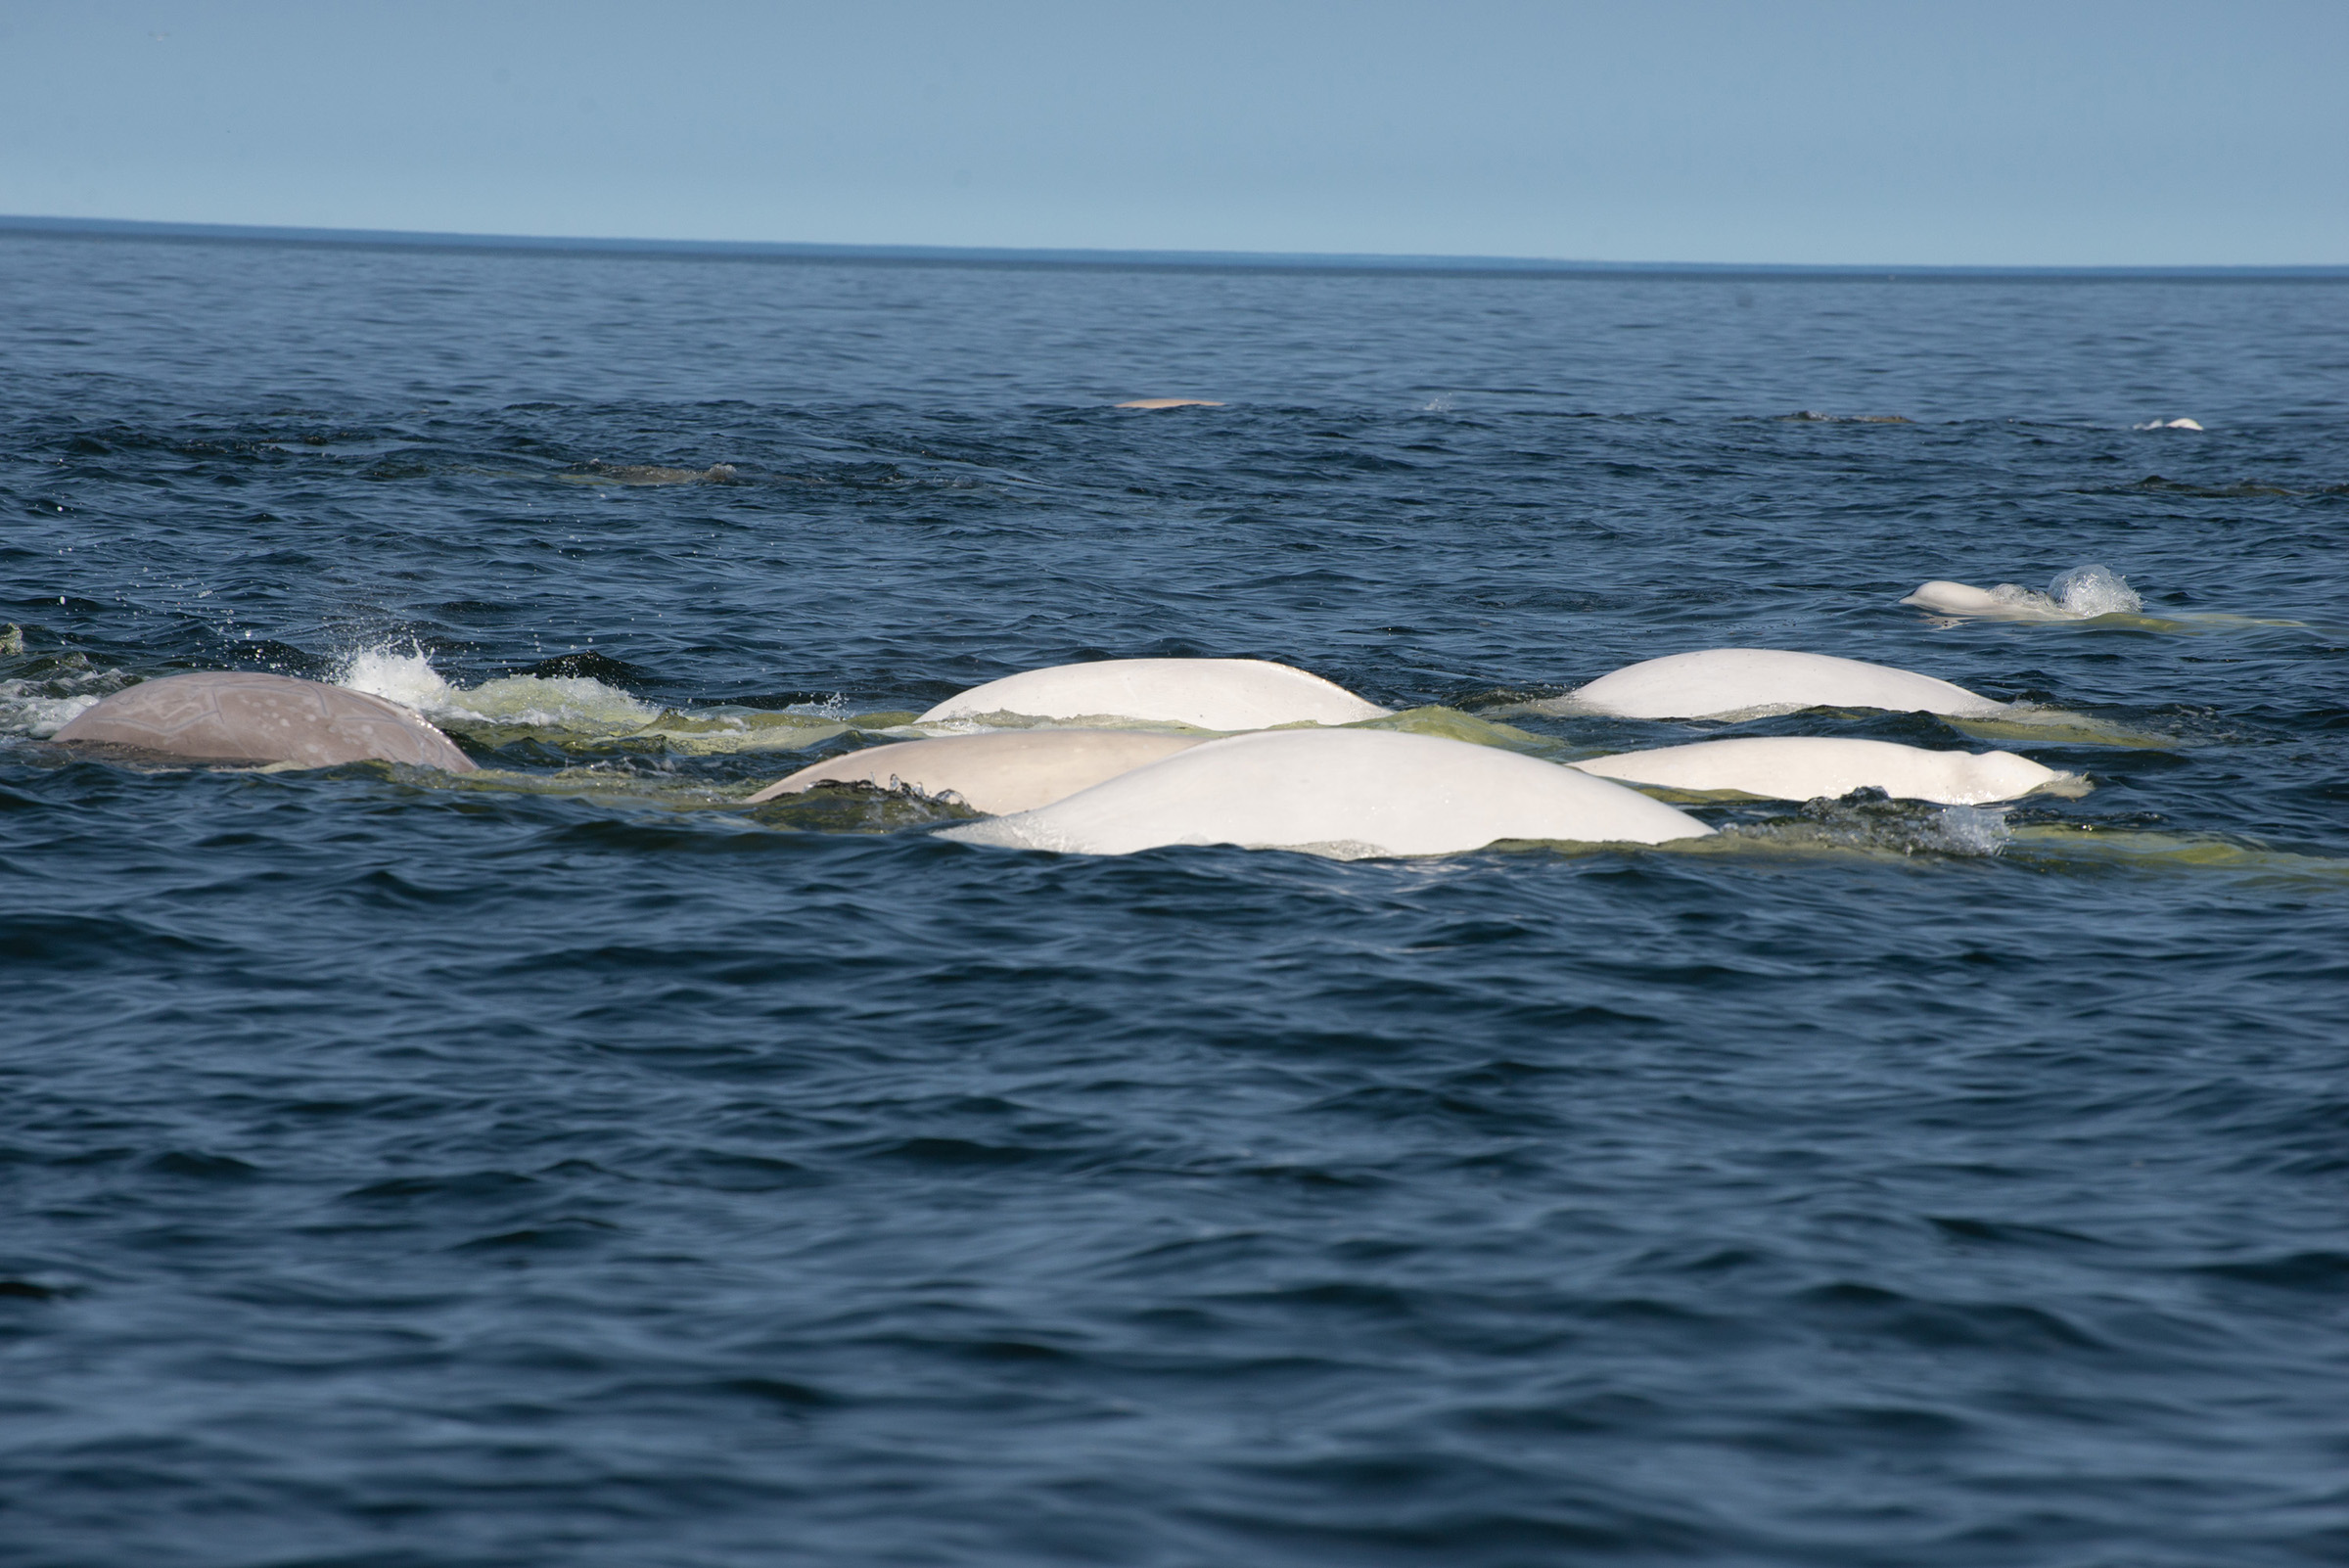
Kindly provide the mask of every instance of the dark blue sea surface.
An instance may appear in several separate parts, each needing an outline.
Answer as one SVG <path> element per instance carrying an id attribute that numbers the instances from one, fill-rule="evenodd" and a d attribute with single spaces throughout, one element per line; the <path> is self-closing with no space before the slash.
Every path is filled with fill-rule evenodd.
<path id="1" fill-rule="evenodd" d="M 2349 1558 L 2349 283 L 1443 277 L 824 264 L 0 237 L 0 1561 L 10 1568 L 823 1564 L 2289 1565 Z M 1280 659 L 1451 730 L 1555 757 L 1747 732 L 2017 749 L 2096 787 L 1971 810 L 1867 800 L 1700 805 L 1721 838 L 1661 850 L 1518 846 L 1415 861 L 1195 847 L 1091 859 L 941 841 L 952 806 L 851 792 L 748 807 L 758 784 L 888 734 L 959 688 L 1043 664 L 1160 654 Z M 484 770 L 175 771 L 85 757 L 45 738 L 91 700 L 145 676 L 233 666 L 352 682 L 417 703 Z M 2014 725 L 1817 711 L 1732 725 L 1548 717 L 1526 707 L 1639 658 L 1745 644 L 1867 658 L 2026 704 Z M 2033 585 L 2092 561 L 2130 578 L 2142 616 L 2047 623 L 1942 622 L 1895 602 L 1927 577 Z M 1223 403 L 1142 414 L 1108 405 L 1148 395 Z"/>

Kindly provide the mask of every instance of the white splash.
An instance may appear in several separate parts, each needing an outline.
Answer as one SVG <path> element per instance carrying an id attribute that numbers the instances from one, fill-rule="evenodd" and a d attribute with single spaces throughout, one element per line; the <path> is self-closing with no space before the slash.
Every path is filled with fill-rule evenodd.
<path id="1" fill-rule="evenodd" d="M 0 680 L 0 735 L 46 739 L 104 698 L 131 684 L 133 678 L 121 669 L 96 666 L 83 654 L 73 653 L 58 658 L 50 668 L 35 674 Z M 23 633 L 12 625 L 9 630 L 15 634 L 0 646 L 0 653 L 23 654 Z"/>
<path id="2" fill-rule="evenodd" d="M 0 735 L 13 734 L 45 740 L 102 699 L 98 695 L 44 695 L 40 688 L 51 683 L 23 680 L 0 681 Z"/>
<path id="3" fill-rule="evenodd" d="M 401 704 L 435 719 L 466 723 L 533 726 L 578 732 L 621 734 L 635 732 L 659 717 L 663 710 L 591 677 L 505 676 L 470 688 L 452 685 L 433 668 L 429 656 L 413 643 L 405 653 L 387 646 L 354 653 L 336 677 L 336 684 Z"/>
<path id="4" fill-rule="evenodd" d="M 446 711 L 455 691 L 435 669 L 419 646 L 411 645 L 411 651 L 403 655 L 386 647 L 364 650 L 351 656 L 335 677 L 335 684 L 403 705 L 426 715 Z"/>
<path id="5" fill-rule="evenodd" d="M 2058 573 L 2050 582 L 2049 597 L 2061 606 L 2065 614 L 2082 619 L 2110 614 L 2136 614 L 2142 609 L 2142 597 L 2128 585 L 2127 579 L 2100 564 L 2089 563 Z"/>
<path id="6" fill-rule="evenodd" d="M 404 705 L 442 726 L 493 745 L 504 745 L 522 731 L 566 750 L 596 750 L 623 737 L 688 756 L 800 750 L 850 729 L 845 696 L 815 708 L 775 712 L 723 705 L 683 711 L 664 709 L 591 677 L 510 675 L 468 687 L 448 683 L 418 645 L 377 646 L 352 655 L 335 678 L 339 685 Z"/>
<path id="7" fill-rule="evenodd" d="M 1996 855 L 2013 839 L 2004 810 L 1963 806 L 1943 807 L 1933 820 L 1922 826 L 1917 836 L 1919 847 L 1965 855 Z"/>

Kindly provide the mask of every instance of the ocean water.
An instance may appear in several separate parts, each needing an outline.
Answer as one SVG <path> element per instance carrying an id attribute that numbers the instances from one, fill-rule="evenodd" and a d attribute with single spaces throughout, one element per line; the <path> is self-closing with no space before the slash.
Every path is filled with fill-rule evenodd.
<path id="1" fill-rule="evenodd" d="M 0 1564 L 16 1565 L 1325 1564 L 2291 1565 L 2349 1555 L 2349 283 L 1444 277 L 896 266 L 0 238 Z M 1856 799 L 1697 806 L 1724 836 L 1679 850 L 1517 845 L 1417 861 L 1191 847 L 1101 859 L 971 848 L 933 836 L 952 805 L 847 792 L 749 808 L 743 798 L 794 766 L 888 737 L 952 691 L 1037 665 L 1152 654 L 1270 657 L 1319 672 L 1434 729 L 1557 758 L 1724 734 L 1836 734 L 2023 752 L 2095 787 L 1971 810 Z M 419 705 L 484 770 L 173 771 L 86 759 L 45 738 L 92 700 L 145 676 L 230 666 L 345 681 Z M 1636 659 L 1725 644 L 1831 652 L 1925 671 L 2024 706 L 2005 721 L 1811 712 L 1731 724 L 1578 719 L 1528 707 Z M 2136 612 L 1958 623 L 1896 603 L 1928 577 L 2052 593 L 2125 576 Z M 1117 411 L 1136 396 L 1213 397 L 1223 407 Z"/>

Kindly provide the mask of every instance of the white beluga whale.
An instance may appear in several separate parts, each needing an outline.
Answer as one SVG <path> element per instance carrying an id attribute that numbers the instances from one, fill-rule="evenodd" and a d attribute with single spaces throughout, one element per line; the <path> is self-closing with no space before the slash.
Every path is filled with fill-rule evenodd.
<path id="1" fill-rule="evenodd" d="M 1987 590 L 1941 578 L 1924 583 L 1898 602 L 1946 616 L 2017 621 L 2076 621 L 2115 614 L 2135 615 L 2142 609 L 2142 597 L 2128 586 L 2127 579 L 2098 564 L 2089 564 L 2056 575 L 2044 594 L 2009 582 Z"/>
<path id="2" fill-rule="evenodd" d="M 1956 716 L 1983 716 L 2002 712 L 2007 706 L 1928 675 L 1833 656 L 1762 649 L 1713 649 L 1663 657 L 1625 667 L 1560 698 L 1534 705 L 1539 711 L 1639 718 L 1698 718 L 1792 712 L 1812 708 L 1875 709 L 1902 712 L 1921 711 Z"/>
<path id="3" fill-rule="evenodd" d="M 1229 732 L 1299 723 L 1342 724 L 1385 716 L 1388 712 L 1320 677 L 1286 666 L 1259 660 L 1160 658 L 1104 661 L 1054 667 L 1014 674 L 965 691 L 922 713 L 917 722 L 979 718 L 998 714 L 1049 719 L 1117 718 Z"/>
<path id="4" fill-rule="evenodd" d="M 56 732 L 58 742 L 114 746 L 191 761 L 321 767 L 372 759 L 464 772 L 477 765 L 438 730 L 412 711 L 384 699 L 331 685 L 262 672 L 214 670 L 149 680 L 100 701 Z"/>
<path id="5" fill-rule="evenodd" d="M 749 804 L 759 804 L 831 783 L 867 783 L 885 787 L 903 786 L 933 798 L 952 794 L 974 809 L 996 816 L 1041 807 L 1201 743 L 1201 737 L 1149 730 L 1030 729 L 945 737 L 866 748 L 804 768 L 749 797 Z"/>
<path id="6" fill-rule="evenodd" d="M 1878 788 L 1893 798 L 1970 806 L 2012 799 L 2042 789 L 2070 790 L 2085 787 L 2080 779 L 2008 752 L 1974 753 L 1923 749 L 1882 741 L 1817 737 L 1745 737 L 1638 751 L 1582 761 L 1568 765 L 1601 777 L 1693 793 L 1730 792 L 1762 798 L 1797 801 L 1841 797 L 1861 788 Z"/>
<path id="7" fill-rule="evenodd" d="M 1307 850 L 1348 857 L 1433 854 L 1475 850 L 1501 840 L 1655 843 L 1709 836 L 1713 830 L 1685 813 L 1615 783 L 1514 753 L 1438 737 L 1376 730 L 1298 729 L 1240 735 L 1207 742 L 1036 809 L 946 829 L 941 836 L 966 843 L 1083 854 L 1122 854 L 1169 845 L 1225 845 Z"/>
<path id="8" fill-rule="evenodd" d="M 1897 602 L 1944 616 L 2019 621 L 2052 621 L 2073 619 L 2058 606 L 2016 584 L 2003 583 L 1989 590 L 1944 578 L 1927 581 Z"/>

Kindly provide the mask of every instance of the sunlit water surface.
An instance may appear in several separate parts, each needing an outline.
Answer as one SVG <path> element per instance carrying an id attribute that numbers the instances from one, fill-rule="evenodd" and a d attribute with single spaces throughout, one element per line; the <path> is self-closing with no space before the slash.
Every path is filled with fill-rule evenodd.
<path id="1" fill-rule="evenodd" d="M 0 1563 L 52 1565 L 1390 1564 L 2299 1565 L 2349 1554 L 2349 284 L 1451 278 L 894 267 L 15 239 L 0 241 Z M 877 737 L 956 689 L 1042 664 L 1139 655 L 1259 656 L 1304 666 L 1441 731 L 1560 758 L 1726 733 L 1833 734 L 2022 751 L 2096 787 L 1974 811 L 1859 800 L 1699 807 L 1727 834 L 1690 849 L 1507 848 L 1421 862 L 1187 848 L 1100 860 L 971 848 L 932 836 L 952 806 L 842 794 L 746 808 L 758 784 Z M 425 708 L 484 771 L 170 772 L 76 758 L 44 737 L 133 678 L 233 665 L 353 682 Z M 1636 659 L 1720 644 L 1815 650 L 1916 669 L 2025 706 L 2005 724 L 1814 712 L 1736 725 L 1547 717 L 1525 707 Z M 2138 615 L 1955 623 L 1895 603 L 1928 577 L 2036 589 L 2088 563 L 2127 577 Z M 1205 396 L 1224 407 L 1119 412 L 1134 396 Z"/>

